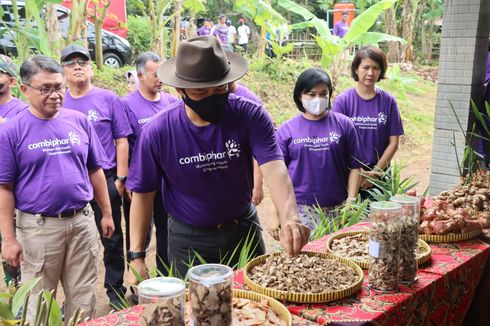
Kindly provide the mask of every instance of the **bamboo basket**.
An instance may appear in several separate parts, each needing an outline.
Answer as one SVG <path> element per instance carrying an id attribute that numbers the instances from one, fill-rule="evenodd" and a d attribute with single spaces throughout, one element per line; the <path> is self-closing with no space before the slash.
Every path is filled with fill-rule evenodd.
<path id="1" fill-rule="evenodd" d="M 325 253 L 309 252 L 304 251 L 306 252 L 301 252 L 311 257 L 316 256 L 326 259 L 330 259 L 338 261 L 351 268 L 356 272 L 357 276 L 356 282 L 350 286 L 344 289 L 333 291 L 318 293 L 304 293 L 283 291 L 264 287 L 251 280 L 249 277 L 250 272 L 253 267 L 263 264 L 270 256 L 280 255 L 280 252 L 267 255 L 260 256 L 252 260 L 245 266 L 244 273 L 244 277 L 245 283 L 251 290 L 279 300 L 301 303 L 320 303 L 338 300 L 345 297 L 352 295 L 360 289 L 364 279 L 364 275 L 362 269 L 356 264 L 350 261 L 346 261 L 330 254 Z"/>
<path id="2" fill-rule="evenodd" d="M 331 248 L 333 243 L 333 240 L 355 235 L 362 234 L 368 235 L 368 231 L 354 231 L 350 232 L 344 232 L 330 237 L 327 242 L 327 253 L 328 253 L 341 259 L 344 261 L 351 261 L 359 265 L 363 269 L 367 270 L 369 267 L 369 261 L 363 260 L 359 260 L 347 257 L 345 257 L 335 253 Z M 418 246 L 424 248 L 423 254 L 417 256 L 417 262 L 419 266 L 427 262 L 431 259 L 431 253 L 432 251 L 430 247 L 426 242 L 419 238 L 418 242 Z"/>
<path id="3" fill-rule="evenodd" d="M 477 229 L 472 231 L 464 233 L 454 234 L 456 233 L 451 233 L 443 235 L 433 235 L 421 234 L 419 235 L 420 239 L 421 239 L 428 242 L 454 242 L 467 240 L 472 239 L 478 236 L 482 233 L 482 229 Z"/>
<path id="4" fill-rule="evenodd" d="M 260 302 L 264 299 L 268 301 L 268 304 L 272 309 L 282 320 L 286 321 L 287 325 L 290 326 L 292 325 L 292 318 L 290 313 L 284 305 L 278 301 L 266 295 L 255 292 L 233 289 L 233 297 L 238 298 L 248 299 L 253 301 Z"/>

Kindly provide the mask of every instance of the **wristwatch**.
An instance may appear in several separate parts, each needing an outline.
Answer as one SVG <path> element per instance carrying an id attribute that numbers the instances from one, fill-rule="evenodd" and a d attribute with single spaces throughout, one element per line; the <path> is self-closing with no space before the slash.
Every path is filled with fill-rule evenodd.
<path id="1" fill-rule="evenodd" d="M 127 176 L 116 176 L 116 179 L 120 181 L 124 184 L 127 180 Z"/>
<path id="2" fill-rule="evenodd" d="M 130 261 L 140 258 L 143 258 L 143 260 L 146 256 L 146 252 L 140 252 L 128 251 L 127 254 L 127 260 Z"/>

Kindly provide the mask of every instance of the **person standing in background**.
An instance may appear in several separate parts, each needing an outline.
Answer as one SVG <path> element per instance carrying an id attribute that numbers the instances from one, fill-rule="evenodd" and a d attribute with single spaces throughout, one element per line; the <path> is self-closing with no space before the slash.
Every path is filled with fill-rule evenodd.
<path id="1" fill-rule="evenodd" d="M 162 60 L 155 52 L 144 52 L 138 56 L 135 60 L 136 75 L 139 81 L 139 89 L 132 93 L 121 99 L 122 104 L 127 113 L 133 132 L 128 138 L 130 147 L 130 158 L 133 152 L 136 140 L 142 129 L 151 119 L 154 115 L 161 111 L 167 106 L 178 100 L 175 96 L 162 92 L 162 82 L 158 79 L 157 72 Z M 167 223 L 168 215 L 163 204 L 162 192 L 160 190 L 156 193 L 153 205 L 153 220 L 156 231 L 157 254 L 156 261 L 157 268 L 162 274 L 167 275 L 166 267 L 170 266 L 167 253 Z M 124 214 L 126 222 L 126 249 L 129 250 L 130 238 L 129 224 L 130 202 L 130 198 L 124 197 Z"/>
<path id="2" fill-rule="evenodd" d="M 129 154 L 128 137 L 132 132 L 127 116 L 120 102 L 119 98 L 114 92 L 93 86 L 91 80 L 93 76 L 92 67 L 90 63 L 90 55 L 87 49 L 77 44 L 71 44 L 63 49 L 61 55 L 61 62 L 68 87 L 64 101 L 64 107 L 81 112 L 86 115 L 93 127 L 109 159 L 103 167 L 109 193 L 115 227 L 114 236 L 109 239 L 101 239 L 104 246 L 104 265 L 106 270 L 104 285 L 111 305 L 116 308 L 122 308 L 121 297 L 125 296 L 126 289 L 123 285 L 125 268 L 121 219 L 122 196 L 126 193 L 125 183 L 127 178 Z M 98 228 L 101 234 L 100 222 L 102 215 L 101 209 L 96 202 L 92 200 L 91 204 L 94 211 Z"/>
<path id="3" fill-rule="evenodd" d="M 238 36 L 238 42 L 239 46 L 243 49 L 244 53 L 247 53 L 248 49 L 248 45 L 250 40 L 251 34 L 250 28 L 245 24 L 245 19 L 241 18 L 240 17 L 239 22 L 240 25 L 237 30 Z"/>
<path id="4" fill-rule="evenodd" d="M 0 124 L 4 123 L 9 119 L 25 109 L 29 106 L 23 101 L 12 96 L 12 88 L 16 87 L 17 81 L 16 79 L 17 75 L 17 67 L 10 57 L 4 55 L 0 55 Z"/>
<path id="5" fill-rule="evenodd" d="M 220 44 L 226 52 L 233 52 L 233 50 L 230 45 L 228 38 L 228 26 L 226 23 L 226 15 L 223 14 L 219 16 L 218 24 L 219 25 L 215 27 L 214 33 L 212 35 L 216 36 L 219 41 Z"/>
<path id="6" fill-rule="evenodd" d="M 379 178 L 382 172 L 388 167 L 398 148 L 400 136 L 404 134 L 400 113 L 395 98 L 389 93 L 376 87 L 376 83 L 384 78 L 388 66 L 385 53 L 380 49 L 372 46 L 367 46 L 358 50 L 351 65 L 351 72 L 353 79 L 357 82 L 354 87 L 346 90 L 336 97 L 332 111 L 341 113 L 352 119 L 358 132 L 365 151 L 365 165 L 362 172 L 361 189 L 367 189 L 373 186 L 367 178 Z M 360 192 L 362 196 L 367 197 L 367 192 Z"/>
<path id="7" fill-rule="evenodd" d="M 198 29 L 197 34 L 199 36 L 210 35 L 211 33 L 211 24 L 210 20 L 206 18 L 203 22 L 201 27 Z"/>
<path id="8" fill-rule="evenodd" d="M 334 27 L 332 32 L 333 34 L 339 36 L 337 37 L 343 38 L 347 33 L 349 29 L 348 19 L 349 15 L 347 12 L 343 12 L 342 15 L 341 20 L 336 23 Z"/>

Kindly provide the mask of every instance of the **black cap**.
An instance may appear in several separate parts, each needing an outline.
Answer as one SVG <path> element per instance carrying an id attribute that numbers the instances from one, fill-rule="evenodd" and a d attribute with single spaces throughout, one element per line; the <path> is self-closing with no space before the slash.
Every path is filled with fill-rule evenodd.
<path id="1" fill-rule="evenodd" d="M 70 44 L 63 49 L 61 53 L 61 59 L 60 57 L 61 62 L 62 62 L 75 55 L 79 55 L 86 58 L 88 60 L 92 59 L 91 58 L 88 49 L 80 45 L 76 44 Z"/>

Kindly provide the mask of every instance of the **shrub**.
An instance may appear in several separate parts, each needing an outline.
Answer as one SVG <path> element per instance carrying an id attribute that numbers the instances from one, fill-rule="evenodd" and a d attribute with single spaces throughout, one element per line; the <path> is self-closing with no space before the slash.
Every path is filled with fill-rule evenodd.
<path id="1" fill-rule="evenodd" d="M 134 58 L 141 53 L 149 50 L 150 42 L 150 27 L 148 22 L 146 18 L 141 16 L 128 16 L 128 23 L 127 21 L 128 31 L 127 38 L 132 47 L 133 51 L 133 58 Z"/>

